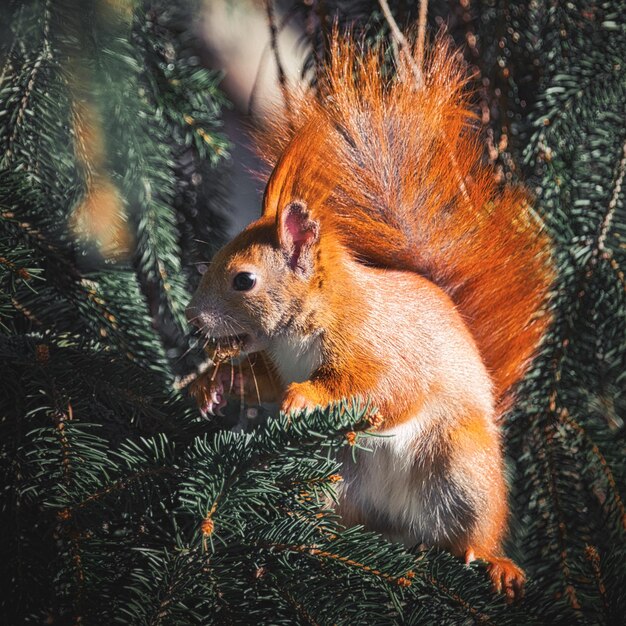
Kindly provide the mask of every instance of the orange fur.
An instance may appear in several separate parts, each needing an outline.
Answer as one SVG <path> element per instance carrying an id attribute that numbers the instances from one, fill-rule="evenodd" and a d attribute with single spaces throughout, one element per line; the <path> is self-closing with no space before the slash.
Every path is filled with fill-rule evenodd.
<path id="1" fill-rule="evenodd" d="M 377 266 L 418 271 L 449 293 L 470 328 L 493 379 L 501 410 L 509 406 L 513 385 L 521 379 L 551 319 L 545 304 L 553 277 L 548 236 L 531 207 L 526 192 L 519 187 L 499 188 L 491 168 L 483 162 L 483 146 L 474 127 L 464 66 L 441 39 L 437 41 L 426 59 L 424 88 L 386 76 L 382 63 L 382 49 L 363 55 L 352 41 L 335 38 L 330 64 L 320 82 L 320 96 L 301 94 L 289 125 L 276 118 L 274 124 L 256 136 L 260 152 L 275 169 L 269 181 L 264 204 L 264 215 L 273 215 L 291 198 L 303 199 L 325 228 L 332 228 L 358 259 Z"/>
<path id="2" fill-rule="evenodd" d="M 318 97 L 291 98 L 297 104 L 289 125 L 280 123 L 258 136 L 260 150 L 274 168 L 267 186 L 262 217 L 217 253 L 189 307 L 189 315 L 209 335 L 225 341 L 235 333 L 251 352 L 266 351 L 283 386 L 281 408 L 287 412 L 356 396 L 371 399 L 384 418 L 381 437 L 362 443 L 372 451 L 356 450 L 357 465 L 346 455 L 337 509 L 347 523 L 359 523 L 409 545 L 426 540 L 466 559 L 485 558 L 495 588 L 511 597 L 521 593 L 524 573 L 501 553 L 508 512 L 502 454 L 495 419 L 511 403 L 513 386 L 523 375 L 550 320 L 545 303 L 552 278 L 549 241 L 521 188 L 498 189 L 492 172 L 481 160 L 481 144 L 472 125 L 463 67 L 442 41 L 436 43 L 424 66 L 424 88 L 384 76 L 381 49 L 362 55 L 354 44 L 335 38 L 332 62 L 320 84 Z M 256 278 L 254 289 L 237 291 L 232 280 L 240 272 L 252 272 Z M 198 397 L 211 398 L 211 389 Z"/>

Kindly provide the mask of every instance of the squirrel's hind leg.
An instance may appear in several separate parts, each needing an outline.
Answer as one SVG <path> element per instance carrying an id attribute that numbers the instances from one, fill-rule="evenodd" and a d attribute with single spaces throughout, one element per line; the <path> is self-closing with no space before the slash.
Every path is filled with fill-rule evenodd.
<path id="1" fill-rule="evenodd" d="M 485 561 L 494 591 L 504 593 L 508 602 L 520 599 L 524 593 L 525 573 L 512 560 L 504 557 L 502 549 L 503 538 L 506 532 L 508 513 L 507 490 L 505 481 L 502 454 L 497 431 L 492 427 L 490 419 L 486 420 L 477 415 L 472 419 L 464 420 L 452 436 L 454 454 L 452 465 L 465 484 L 473 485 L 472 489 L 475 512 L 475 521 L 466 534 L 461 535 L 449 547 L 452 553 L 463 560 L 468 564 L 475 560 Z"/>

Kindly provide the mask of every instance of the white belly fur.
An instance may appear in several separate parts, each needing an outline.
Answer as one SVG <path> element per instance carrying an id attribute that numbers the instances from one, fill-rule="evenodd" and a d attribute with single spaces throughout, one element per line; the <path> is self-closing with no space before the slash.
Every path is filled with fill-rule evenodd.
<path id="1" fill-rule="evenodd" d="M 321 365 L 322 358 L 321 349 L 321 337 L 314 335 L 303 339 L 293 335 L 287 334 L 274 338 L 269 349 L 273 362 L 276 366 L 281 377 L 283 384 L 287 385 L 296 382 L 303 382 L 310 378 L 311 374 Z"/>
<path id="2" fill-rule="evenodd" d="M 452 475 L 449 468 L 435 467 L 430 456 L 425 454 L 442 448 L 437 440 L 440 426 L 446 423 L 458 408 L 457 402 L 450 403 L 433 401 L 425 404 L 418 415 L 399 426 L 383 431 L 380 435 L 360 442 L 368 451 L 358 450 L 356 465 L 352 459 L 352 450 L 345 450 L 341 457 L 343 482 L 339 489 L 339 513 L 345 507 L 354 513 L 348 516 L 369 529 L 379 531 L 390 540 L 410 546 L 422 541 L 430 545 L 446 546 L 462 535 L 468 532 L 475 518 L 476 505 L 472 500 L 472 490 L 465 487 L 462 475 Z M 284 335 L 273 340 L 270 351 L 284 384 L 306 381 L 320 365 L 322 358 L 320 336 L 312 336 L 305 339 Z M 485 413 L 490 413 L 486 404 Z"/>
<path id="3" fill-rule="evenodd" d="M 429 545 L 447 545 L 470 529 L 474 516 L 471 494 L 464 489 L 462 477 L 454 476 L 440 467 L 434 467 L 430 458 L 420 458 L 420 449 L 432 449 L 437 446 L 429 417 L 423 410 L 418 416 L 401 425 L 383 432 L 381 436 L 361 442 L 372 451 L 358 451 L 356 465 L 352 460 L 350 452 L 342 456 L 344 481 L 340 487 L 339 496 L 340 512 L 343 504 L 356 515 L 356 520 L 372 530 L 377 530 L 389 539 L 410 546 L 423 542 Z"/>

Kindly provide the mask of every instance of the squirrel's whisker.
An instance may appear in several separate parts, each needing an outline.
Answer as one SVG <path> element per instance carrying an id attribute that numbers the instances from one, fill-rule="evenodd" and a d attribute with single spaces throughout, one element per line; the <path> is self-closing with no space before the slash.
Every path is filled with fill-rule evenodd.
<path id="1" fill-rule="evenodd" d="M 239 391 L 240 399 L 240 412 L 239 416 L 241 420 L 244 415 L 245 399 L 244 382 L 243 369 L 240 361 L 238 365 L 240 376 L 240 387 Z"/>
<path id="2" fill-rule="evenodd" d="M 258 402 L 259 406 L 261 404 L 261 400 L 258 383 L 254 369 L 254 366 L 252 361 L 249 356 L 246 352 L 246 357 L 250 366 L 250 368 L 255 387 Z"/>

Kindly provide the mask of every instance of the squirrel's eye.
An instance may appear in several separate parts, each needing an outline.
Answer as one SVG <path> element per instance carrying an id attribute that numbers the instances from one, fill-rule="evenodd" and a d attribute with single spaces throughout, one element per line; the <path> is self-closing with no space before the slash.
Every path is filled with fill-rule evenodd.
<path id="1" fill-rule="evenodd" d="M 248 272 L 239 272 L 234 276 L 233 281 L 233 288 L 237 291 L 249 291 L 255 286 L 256 282 L 256 277 L 254 273 Z"/>

